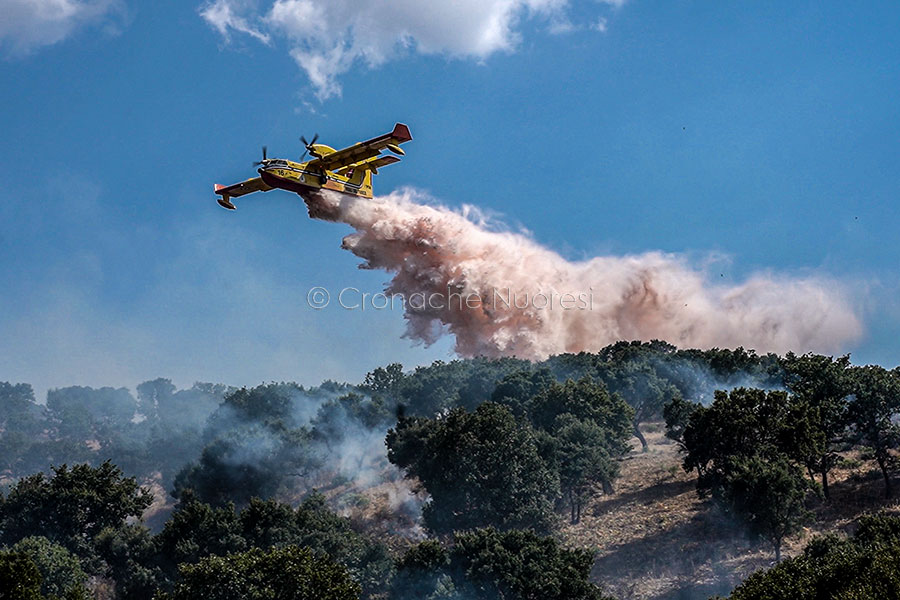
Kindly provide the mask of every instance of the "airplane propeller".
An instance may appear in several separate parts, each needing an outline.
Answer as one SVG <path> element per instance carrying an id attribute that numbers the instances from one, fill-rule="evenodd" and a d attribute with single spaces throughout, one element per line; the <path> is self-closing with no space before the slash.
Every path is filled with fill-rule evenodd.
<path id="1" fill-rule="evenodd" d="M 321 158 L 318 152 L 315 151 L 314 146 L 319 136 L 317 132 L 313 137 L 312 141 L 308 142 L 304 136 L 300 135 L 300 140 L 304 145 L 306 149 L 301 158 L 301 162 L 306 156 L 308 152 L 317 158 Z"/>
<path id="2" fill-rule="evenodd" d="M 265 146 L 262 146 L 262 153 L 263 159 L 262 161 L 258 161 L 253 163 L 254 166 L 259 166 L 263 164 L 267 159 L 267 146 L 263 145 Z"/>

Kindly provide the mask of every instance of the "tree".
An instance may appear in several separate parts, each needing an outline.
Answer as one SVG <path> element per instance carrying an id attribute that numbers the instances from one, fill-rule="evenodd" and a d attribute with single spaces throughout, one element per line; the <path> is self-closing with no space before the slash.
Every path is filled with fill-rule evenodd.
<path id="1" fill-rule="evenodd" d="M 106 574 L 115 581 L 116 598 L 123 600 L 151 600 L 159 588 L 166 583 L 166 579 L 159 565 L 156 546 L 148 528 L 138 524 L 129 524 L 119 528 L 107 528 L 100 532 L 94 541 L 98 553 L 106 564 Z"/>
<path id="2" fill-rule="evenodd" d="M 61 546 L 39 536 L 32 536 L 21 540 L 11 547 L 12 552 L 29 557 L 37 567 L 41 577 L 40 592 L 46 596 L 65 597 L 86 596 L 86 590 L 85 585 L 87 578 L 77 557 Z"/>
<path id="3" fill-rule="evenodd" d="M 674 397 L 664 406 L 663 413 L 666 425 L 666 437 L 676 442 L 683 451 L 686 450 L 684 443 L 684 433 L 689 424 L 693 414 L 698 410 L 703 408 L 701 404 L 686 400 L 679 395 Z"/>
<path id="4" fill-rule="evenodd" d="M 233 505 L 229 504 L 223 507 L 215 508 L 199 500 L 191 493 L 185 493 L 181 497 L 175 510 L 163 529 L 154 539 L 159 558 L 159 563 L 163 571 L 170 579 L 174 579 L 179 564 L 193 564 L 210 555 L 224 555 L 248 549 L 246 541 L 241 534 L 241 527 Z"/>
<path id="5" fill-rule="evenodd" d="M 22 554 L 0 550 L 0 600 L 43 600 L 41 589 L 42 580 L 40 571 L 31 558 Z"/>
<path id="6" fill-rule="evenodd" d="M 399 363 L 393 363 L 385 367 L 379 367 L 366 375 L 364 380 L 363 387 L 372 394 L 380 394 L 392 397 L 398 393 L 404 380 L 403 366 Z"/>
<path id="7" fill-rule="evenodd" d="M 529 416 L 535 428 L 551 431 L 560 415 L 568 413 L 582 421 L 589 421 L 610 432 L 610 441 L 614 443 L 623 454 L 629 450 L 628 441 L 632 431 L 633 409 L 617 394 L 609 394 L 603 382 L 595 382 L 588 376 L 577 381 L 567 380 L 564 384 L 557 383 L 549 387 L 533 398 L 528 407 Z"/>
<path id="8" fill-rule="evenodd" d="M 894 599 L 900 597 L 900 517 L 879 515 L 863 517 L 853 538 L 843 539 L 835 535 L 814 537 L 799 556 L 782 561 L 771 569 L 758 571 L 749 577 L 732 592 L 729 600 L 845 600 Z"/>
<path id="9" fill-rule="evenodd" d="M 5 436 L 12 432 L 17 432 L 27 435 L 33 435 L 39 432 L 44 424 L 44 417 L 42 408 L 35 402 L 34 393 L 31 385 L 22 383 L 18 384 L 11 384 L 7 382 L 0 382 L 0 431 Z"/>
<path id="10" fill-rule="evenodd" d="M 613 480 L 618 474 L 618 467 L 613 461 L 630 451 L 629 439 L 633 430 L 633 411 L 617 393 L 610 395 L 602 382 L 596 383 L 587 375 L 576 382 L 568 379 L 565 383 L 553 383 L 537 395 L 527 404 L 528 416 L 539 431 L 549 433 L 549 438 L 546 447 L 547 458 L 556 465 L 567 484 L 567 493 L 575 520 L 579 519 L 581 504 L 591 482 L 598 481 L 603 485 L 604 493 L 613 494 Z"/>
<path id="11" fill-rule="evenodd" d="M 367 396 L 355 392 L 351 392 L 336 399 L 326 401 L 319 408 L 315 417 L 311 420 L 311 424 L 321 438 L 339 440 L 344 437 L 344 432 L 347 428 L 348 420 L 353 421 L 367 429 L 379 429 L 383 432 L 396 421 L 397 405 L 395 400 L 390 399 L 383 394 L 379 393 Z"/>
<path id="12" fill-rule="evenodd" d="M 798 531 L 801 525 L 810 519 L 811 513 L 805 509 L 804 500 L 809 488 L 809 483 L 800 470 L 785 459 L 770 460 L 757 456 L 731 458 L 720 493 L 720 500 L 727 510 L 741 521 L 752 536 L 764 539 L 771 544 L 775 552 L 776 562 L 781 560 L 781 549 L 784 538 Z"/>
<path id="13" fill-rule="evenodd" d="M 561 490 L 570 507 L 570 520 L 572 524 L 579 523 L 583 504 L 594 484 L 602 483 L 609 487 L 619 473 L 619 466 L 610 451 L 609 433 L 591 421 L 580 421 L 570 414 L 565 414 L 558 417 L 552 438 L 553 456 L 558 467 Z M 617 445 L 613 443 L 613 448 L 617 450 Z"/>
<path id="14" fill-rule="evenodd" d="M 685 470 L 698 469 L 697 489 L 701 495 L 711 493 L 722 508 L 739 519 L 753 536 L 770 541 L 779 559 L 783 539 L 794 532 L 809 515 L 804 507 L 804 500 L 811 485 L 788 452 L 797 443 L 791 435 L 797 431 L 791 417 L 790 406 L 785 392 L 738 388 L 728 393 L 717 390 L 713 404 L 708 407 L 696 407 L 692 410 L 683 434 L 683 443 L 686 454 L 684 461 Z"/>
<path id="15" fill-rule="evenodd" d="M 529 531 L 512 531 L 502 532 L 489 528 L 456 535 L 450 558 L 450 569 L 465 576 L 479 598 L 489 599 L 502 598 L 515 598 L 541 600 L 604 600 L 601 590 L 588 580 L 594 556 L 588 550 L 564 549 L 552 537 L 541 537 Z"/>
<path id="16" fill-rule="evenodd" d="M 527 417 L 530 401 L 539 394 L 557 383 L 550 370 L 546 368 L 521 370 L 511 373 L 498 382 L 491 396 L 491 401 L 508 406 L 517 418 Z"/>
<path id="17" fill-rule="evenodd" d="M 193 600 L 197 598 L 208 600 L 268 600 L 275 598 L 282 600 L 357 600 L 360 592 L 359 585 L 351 579 L 345 569 L 327 557 L 318 555 L 307 549 L 295 545 L 265 550 L 256 548 L 240 553 L 223 556 L 209 556 L 194 564 L 184 564 L 179 569 L 179 580 L 173 593 L 166 597 L 172 600 Z"/>
<path id="18" fill-rule="evenodd" d="M 380 542 L 354 530 L 349 519 L 339 515 L 327 507 L 324 496 L 315 492 L 307 497 L 295 511 L 295 519 L 297 530 L 297 537 L 291 542 L 299 545 L 309 547 L 325 553 L 333 560 L 343 565 L 354 580 L 361 585 L 364 598 L 377 597 L 389 582 L 393 569 L 393 562 L 386 546 Z"/>
<path id="19" fill-rule="evenodd" d="M 847 417 L 851 428 L 851 440 L 872 448 L 875 459 L 882 473 L 885 485 L 885 496 L 889 498 L 893 495 L 888 466 L 891 457 L 889 452 L 900 445 L 900 427 L 894 420 L 900 410 L 900 370 L 888 371 L 878 366 L 852 367 L 850 373 L 853 395 L 848 407 Z"/>
<path id="20" fill-rule="evenodd" d="M 157 378 L 157 379 L 141 383 L 136 387 L 137 395 L 138 409 L 148 421 L 155 421 L 165 415 L 167 406 L 171 403 L 177 389 L 169 379 Z"/>
<path id="21" fill-rule="evenodd" d="M 309 547 L 343 565 L 351 577 L 362 586 L 366 598 L 376 595 L 387 585 L 393 566 L 387 547 L 353 530 L 349 520 L 331 511 L 320 494 L 312 494 L 295 510 L 289 506 L 272 500 L 252 499 L 240 513 L 236 513 L 232 504 L 216 509 L 188 493 L 181 498 L 179 505 L 162 531 L 154 539 L 158 563 L 170 581 L 175 579 L 177 566 L 198 563 L 208 556 L 224 556 L 252 549 L 291 545 Z"/>
<path id="22" fill-rule="evenodd" d="M 220 507 L 233 502 L 241 506 L 245 505 L 254 497 L 270 497 L 275 493 L 284 474 L 291 466 L 276 462 L 276 450 L 281 441 L 264 427 L 257 425 L 249 429 L 231 432 L 226 436 L 216 440 L 203 449 L 199 461 L 186 466 L 176 475 L 173 486 L 173 495 L 177 497 L 187 490 L 191 490 L 203 501 Z"/>
<path id="23" fill-rule="evenodd" d="M 125 478 L 119 469 L 108 461 L 95 468 L 85 464 L 55 467 L 53 476 L 48 479 L 42 472 L 25 478 L 15 484 L 7 497 L 0 506 L 0 540 L 8 545 L 28 536 L 39 535 L 58 543 L 82 558 L 93 556 L 92 540 L 105 527 L 121 527 L 127 518 L 139 518 L 153 499 L 149 491 L 138 486 L 134 478 Z"/>
<path id="24" fill-rule="evenodd" d="M 303 389 L 295 384 L 281 383 L 262 385 L 250 389 L 244 388 L 231 392 L 213 414 L 209 417 L 204 435 L 207 441 L 237 429 L 242 429 L 256 425 L 271 427 L 291 426 L 292 408 L 291 395 Z"/>
<path id="25" fill-rule="evenodd" d="M 279 383 L 232 391 L 209 419 L 203 435 L 206 444 L 196 462 L 186 465 L 176 476 L 173 483 L 173 495 L 177 497 L 189 489 L 201 500 L 221 507 L 231 502 L 243 507 L 254 497 L 267 498 L 273 496 L 287 476 L 304 475 L 318 464 L 311 447 L 312 433 L 299 423 L 306 420 L 294 402 L 298 398 L 307 398 L 305 391 L 297 384 Z"/>
<path id="26" fill-rule="evenodd" d="M 793 402 L 799 403 L 803 414 L 809 419 L 798 422 L 803 428 L 802 432 L 811 443 L 805 445 L 806 454 L 800 458 L 809 470 L 820 473 L 824 497 L 829 499 L 829 484 L 828 475 L 835 463 L 837 449 L 842 440 L 846 425 L 847 398 L 852 391 L 847 373 L 849 365 L 849 356 L 835 358 L 812 354 L 797 356 L 789 352 L 781 361 L 784 372 L 784 384 L 790 390 Z"/>
<path id="27" fill-rule="evenodd" d="M 559 479 L 547 466 L 539 455 L 533 431 L 526 425 L 517 423 L 509 409 L 487 401 L 471 413 L 456 408 L 438 419 L 404 418 L 387 434 L 388 457 L 391 462 L 404 469 L 408 477 L 418 479 L 431 496 L 423 511 L 423 518 L 427 527 L 435 533 L 447 533 L 457 530 L 493 525 L 501 529 L 526 528 L 547 531 L 553 527 L 553 503 L 559 492 Z"/>
<path id="28" fill-rule="evenodd" d="M 661 416 L 666 401 L 680 396 L 679 390 L 666 380 L 659 377 L 655 369 L 646 358 L 640 360 L 632 360 L 607 367 L 604 379 L 610 391 L 620 395 L 633 410 L 633 432 L 640 442 L 643 451 L 648 451 L 648 444 L 640 429 L 640 425 L 647 420 Z"/>
<path id="29" fill-rule="evenodd" d="M 79 437 L 83 440 L 88 436 L 97 432 L 100 426 L 122 427 L 134 418 L 137 407 L 137 401 L 126 388 L 117 388 L 105 387 L 97 389 L 79 386 L 66 387 L 47 391 L 47 408 L 56 421 L 61 433 L 75 437 Z"/>
<path id="30" fill-rule="evenodd" d="M 492 527 L 456 534 L 448 550 L 435 541 L 426 541 L 409 550 L 398 563 L 398 576 L 393 597 L 408 599 L 435 598 L 464 598 L 468 600 L 609 600 L 589 578 L 593 557 L 590 551 L 563 549 L 555 539 L 541 536 L 529 531 L 499 531 Z"/>
<path id="31" fill-rule="evenodd" d="M 776 458 L 786 455 L 785 446 L 790 438 L 786 433 L 790 424 L 787 419 L 788 403 L 786 393 L 777 391 L 768 392 L 757 389 L 738 388 L 730 392 L 716 391 L 714 402 L 708 407 L 697 406 L 692 410 L 683 433 L 683 442 L 685 451 L 684 470 L 698 469 L 698 492 L 715 491 L 724 482 L 733 457 L 746 458 L 757 456 Z"/>
<path id="32" fill-rule="evenodd" d="M 612 360 L 611 356 L 604 353 L 611 347 L 607 347 L 596 354 L 586 352 L 572 353 L 566 353 L 550 357 L 540 365 L 550 370 L 558 381 L 564 381 L 569 379 L 578 380 L 587 376 L 594 377 L 598 375 L 598 364 Z"/>
<path id="33" fill-rule="evenodd" d="M 520 359 L 507 358 L 497 359 L 476 358 L 465 360 L 455 360 L 448 363 L 436 360 L 432 365 L 419 367 L 405 377 L 400 388 L 400 393 L 407 415 L 433 417 L 448 409 L 461 407 L 472 410 L 483 402 L 489 399 L 498 382 L 510 373 L 531 368 L 531 363 Z"/>
<path id="34" fill-rule="evenodd" d="M 208 417 L 215 411 L 225 398 L 237 390 L 221 384 L 196 382 L 190 389 L 178 390 L 169 379 L 159 378 L 139 384 L 136 389 L 139 412 L 144 416 L 147 423 L 165 427 L 169 433 L 187 430 L 199 431 L 205 423 Z"/>
<path id="35" fill-rule="evenodd" d="M 409 548 L 396 562 L 396 575 L 392 581 L 389 597 L 393 600 L 419 600 L 456 599 L 461 597 L 448 574 L 449 560 L 449 553 L 439 541 L 432 539 L 427 539 Z"/>

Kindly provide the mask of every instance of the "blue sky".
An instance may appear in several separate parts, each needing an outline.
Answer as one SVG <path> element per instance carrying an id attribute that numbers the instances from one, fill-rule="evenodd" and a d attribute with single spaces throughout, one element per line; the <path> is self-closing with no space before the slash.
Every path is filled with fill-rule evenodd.
<path id="1" fill-rule="evenodd" d="M 385 0 L 383 16 L 372 13 L 379 3 L 304 0 L 156 3 L 131 0 L 9 0 L 0 23 L 0 337 L 0 380 L 31 382 L 39 390 L 68 384 L 129 386 L 162 375 L 184 386 L 198 379 L 246 386 L 269 380 L 360 379 L 370 368 L 398 360 L 409 366 L 452 357 L 450 338 L 426 349 L 405 339 L 401 312 L 312 311 L 304 301 L 312 285 L 379 292 L 388 274 L 357 270 L 358 259 L 339 248 L 346 226 L 310 221 L 300 198 L 282 191 L 245 199 L 234 214 L 216 206 L 211 186 L 248 177 L 264 143 L 272 156 L 296 157 L 303 151 L 297 137 L 317 133 L 337 147 L 387 131 L 396 120 L 408 123 L 414 136 L 403 162 L 379 173 L 375 193 L 415 185 L 448 206 L 474 204 L 531 233 L 536 240 L 572 259 L 660 250 L 689 256 L 698 263 L 719 255 L 721 276 L 736 283 L 757 271 L 834 277 L 850 289 L 866 324 L 866 336 L 849 350 L 857 361 L 896 365 L 900 354 L 900 238 L 900 40 L 900 4 L 888 2 L 769 2 L 747 3 L 527 0 L 438 3 Z"/>

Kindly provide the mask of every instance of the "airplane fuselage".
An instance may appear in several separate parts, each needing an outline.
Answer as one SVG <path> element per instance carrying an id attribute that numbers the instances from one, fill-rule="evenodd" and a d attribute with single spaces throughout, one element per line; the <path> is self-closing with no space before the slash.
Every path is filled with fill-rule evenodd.
<path id="1" fill-rule="evenodd" d="M 371 199 L 373 195 L 371 180 L 367 170 L 363 168 L 352 170 L 344 174 L 308 166 L 309 162 L 300 163 L 284 159 L 269 159 L 264 161 L 257 171 L 265 184 L 271 187 L 288 190 L 300 194 L 326 189 Z"/>

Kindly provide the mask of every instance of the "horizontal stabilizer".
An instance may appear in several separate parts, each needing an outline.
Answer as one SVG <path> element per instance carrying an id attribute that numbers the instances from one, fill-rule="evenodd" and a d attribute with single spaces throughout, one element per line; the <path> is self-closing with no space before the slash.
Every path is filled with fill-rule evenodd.
<path id="1" fill-rule="evenodd" d="M 393 145 L 399 150 L 399 145 L 412 139 L 409 129 L 405 124 L 397 123 L 391 132 L 376 137 L 310 161 L 309 166 L 315 168 L 321 168 L 334 171 L 358 163 L 379 155 L 383 149 Z"/>
<path id="2" fill-rule="evenodd" d="M 372 161 L 365 164 L 376 169 L 398 162 L 402 160 L 394 156 L 387 155 Z"/>
<path id="3" fill-rule="evenodd" d="M 357 169 L 368 169 L 376 173 L 378 169 L 384 166 L 401 161 L 397 157 L 388 155 L 378 158 L 365 160 L 342 168 L 335 172 L 341 175 L 348 176 L 353 171 Z"/>

